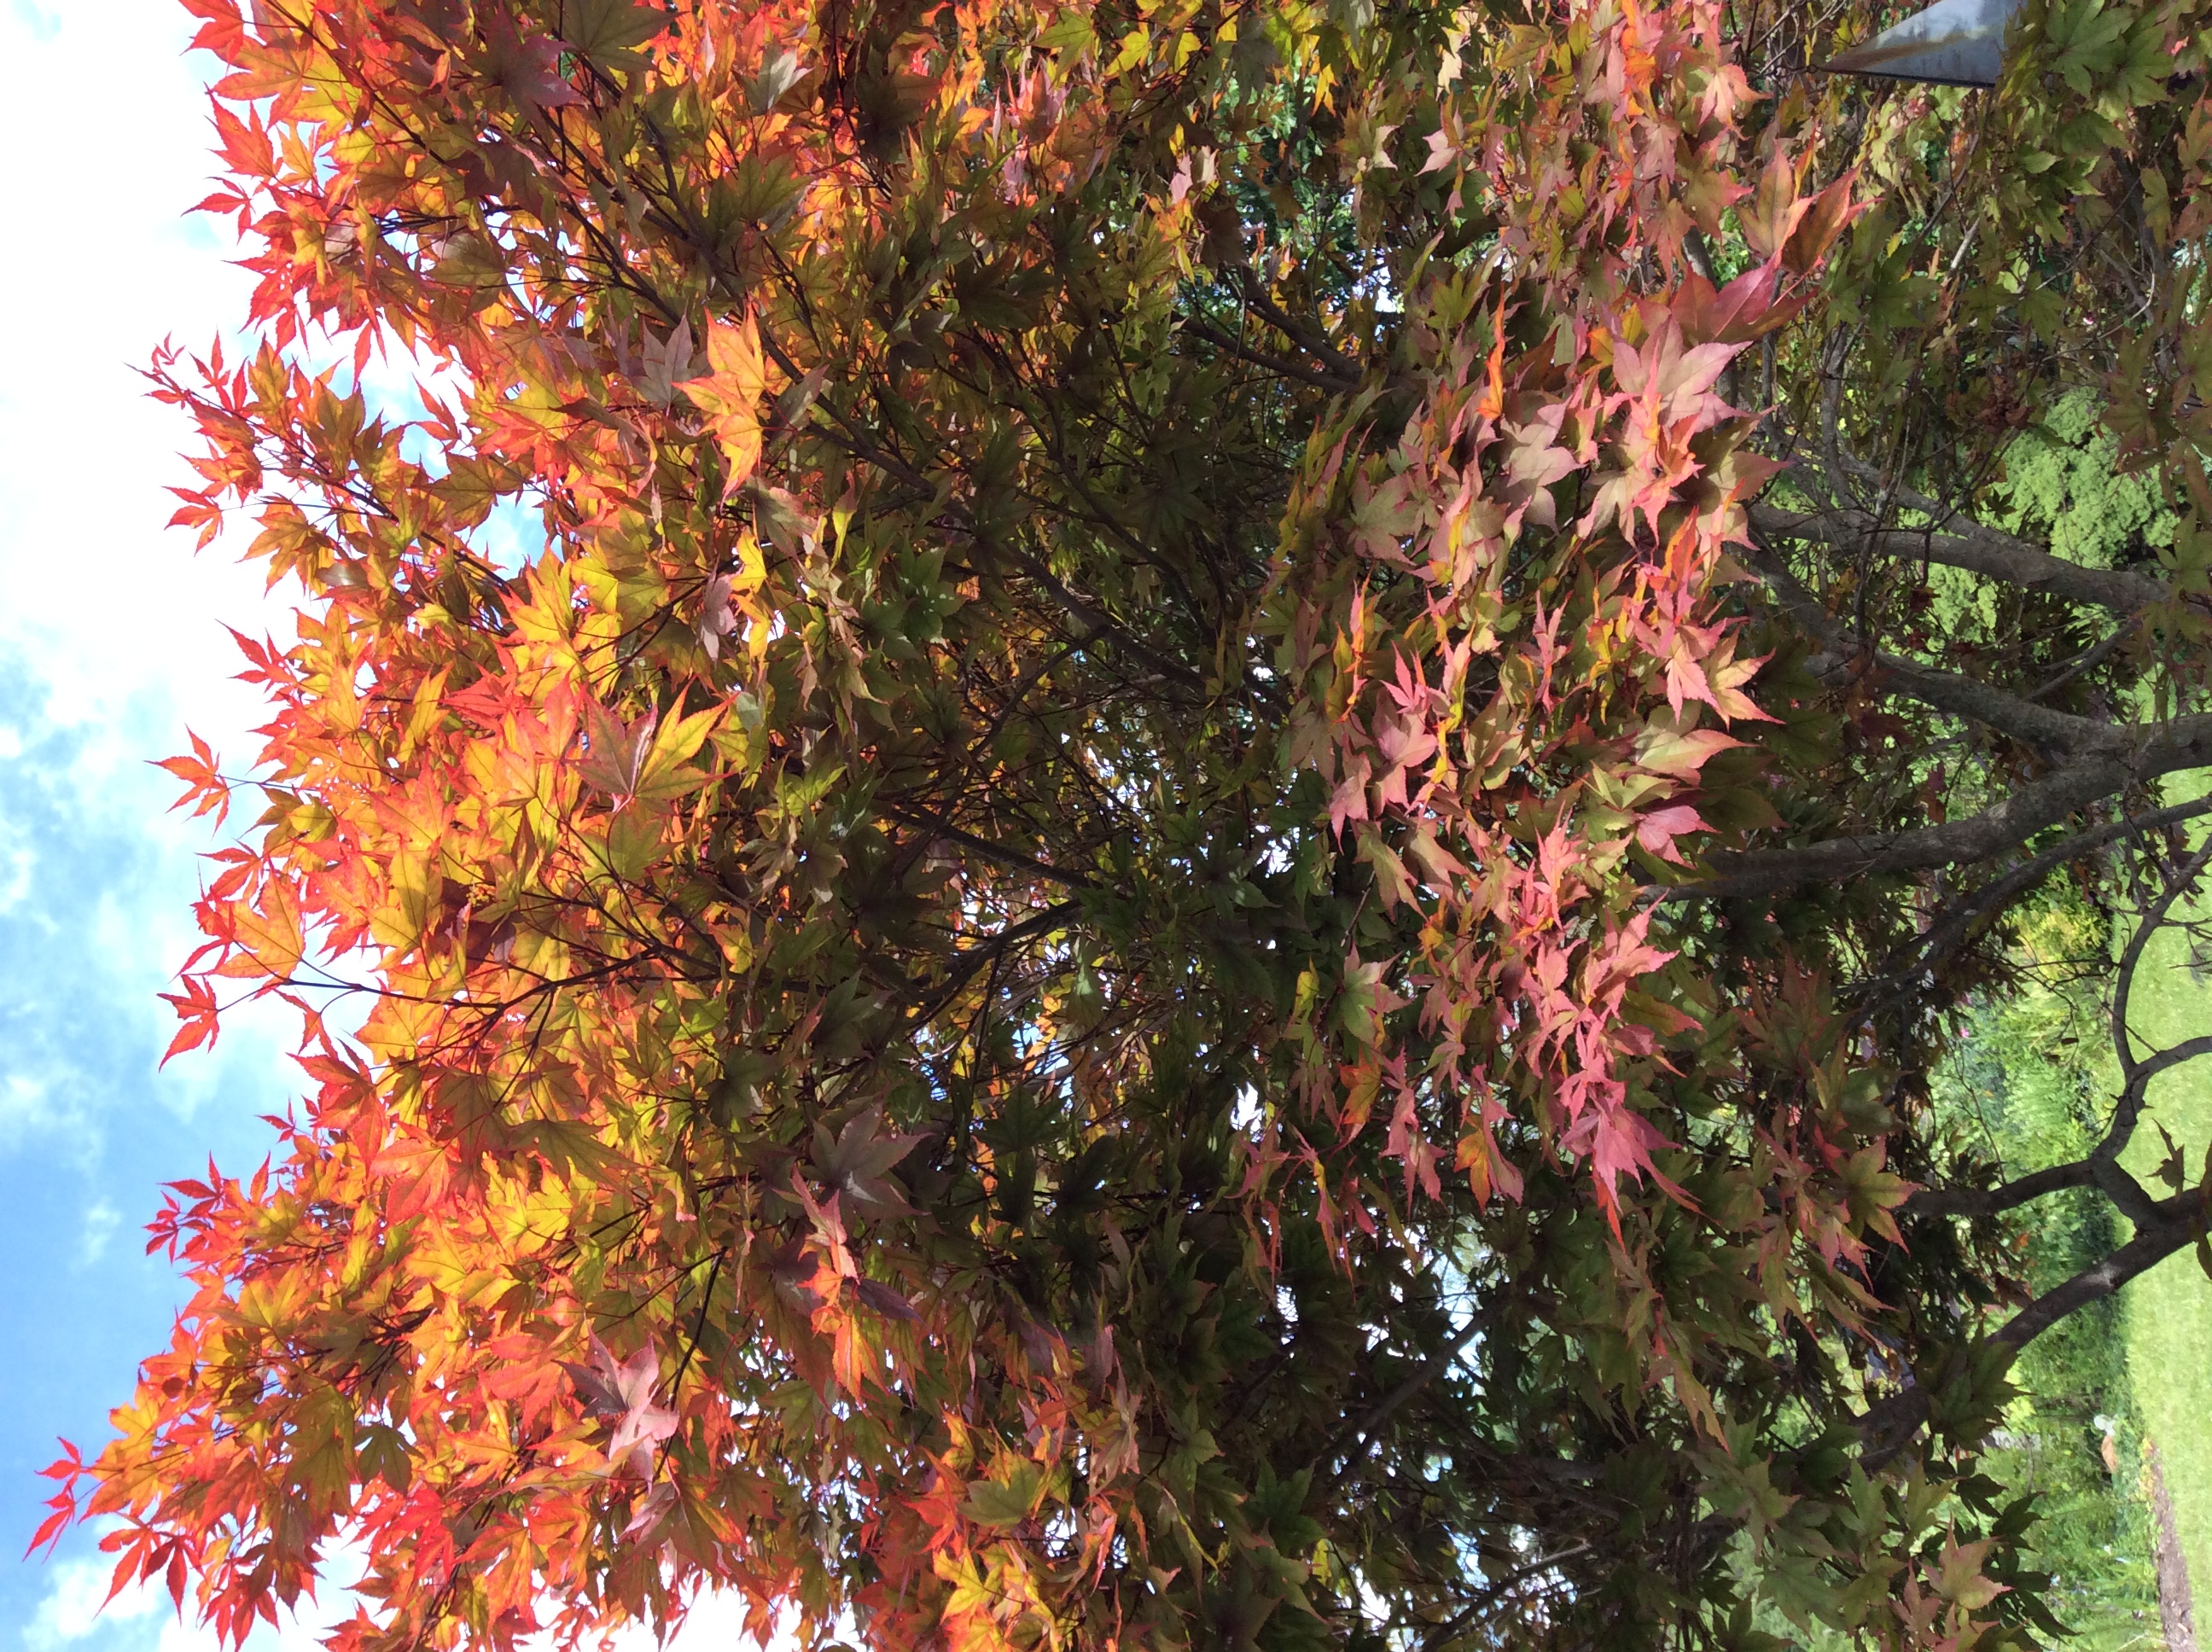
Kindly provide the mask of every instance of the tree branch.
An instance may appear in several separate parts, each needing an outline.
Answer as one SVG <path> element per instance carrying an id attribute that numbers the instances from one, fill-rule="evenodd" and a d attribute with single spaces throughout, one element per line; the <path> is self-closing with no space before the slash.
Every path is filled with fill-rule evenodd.
<path id="1" fill-rule="evenodd" d="M 1984 813 L 1925 828 L 1837 838 L 1790 848 L 1714 856 L 1718 876 L 1668 888 L 1663 897 L 1670 901 L 1750 898 L 1780 895 L 1810 883 L 1896 874 L 1987 860 L 2147 776 L 2118 757 L 2098 757 L 2077 762 L 2023 787 Z M 2201 764 L 2204 759 L 2193 752 L 2154 770 L 2156 774 Z"/>
<path id="2" fill-rule="evenodd" d="M 2100 607 L 2127 618 L 2170 598 L 2171 592 L 2163 583 L 2131 572 L 2095 569 L 2051 555 L 2027 543 L 1948 512 L 1907 489 L 1896 489 L 1897 501 L 1918 513 L 1943 515 L 1951 532 L 1926 528 L 1878 525 L 1872 514 L 1853 507 L 1835 506 L 1802 515 L 1759 502 L 1749 507 L 1753 527 L 1764 536 L 1817 541 L 1854 552 L 1870 542 L 1907 551 L 1923 561 L 1958 568 L 2015 586 L 2045 591 L 2078 605 Z"/>
<path id="3" fill-rule="evenodd" d="M 1430 1630 L 1420 1643 L 1417 1652 L 1439 1652 L 1466 1630 L 1477 1613 L 1486 1607 L 1496 1604 L 1531 1578 L 1589 1552 L 1591 1545 L 1586 1540 L 1529 1561 L 1471 1600 L 1454 1616 Z"/>
<path id="4" fill-rule="evenodd" d="M 1964 1216 L 1981 1219 L 2001 1213 L 2064 1189 L 2094 1185 L 2089 1161 L 2085 1158 L 2033 1173 L 1990 1190 L 1964 1187 L 1924 1187 L 1910 1197 L 1898 1212 L 1902 1217 Z"/>
<path id="5" fill-rule="evenodd" d="M 931 999 L 913 1013 L 908 1025 L 919 1027 L 934 1018 L 982 966 L 998 958 L 1012 944 L 1048 932 L 1079 910 L 1079 902 L 1058 902 L 998 932 L 988 939 L 953 957 L 947 979 Z"/>
<path id="6" fill-rule="evenodd" d="M 1247 346 L 1199 318 L 1188 317 L 1182 321 L 1183 328 L 1226 354 L 1270 372 L 1295 380 L 1332 394 L 1347 394 L 1358 390 L 1358 379 L 1326 372 Z"/>
<path id="7" fill-rule="evenodd" d="M 2188 1189 L 2154 1206 L 2158 1220 L 2142 1228 L 2133 1239 L 2030 1303 L 1982 1345 L 2005 1347 L 2015 1354 L 2044 1332 L 2093 1303 L 2110 1297 L 2131 1280 L 2196 1240 L 2203 1198 L 2199 1191 Z M 1869 1453 L 1869 1467 L 1874 1467 L 1896 1455 L 1929 1418 L 1930 1400 L 1927 1388 L 1917 1386 L 1899 1391 L 1869 1407 L 1858 1420 L 1858 1433 Z"/>
<path id="8" fill-rule="evenodd" d="M 2047 708 L 1970 677 L 1924 666 L 1901 657 L 1873 650 L 1832 618 L 1818 598 L 1773 555 L 1759 549 L 1747 561 L 1792 623 L 1821 646 L 1826 656 L 1808 662 L 1815 675 L 1830 683 L 1848 676 L 1852 659 L 1869 659 L 1886 680 L 1882 685 L 1939 711 L 1965 718 L 2045 751 L 2077 752 L 2116 749 L 2124 738 L 2112 725 Z"/>
<path id="9" fill-rule="evenodd" d="M 1358 1463 L 1383 1422 L 1448 1370 L 1463 1348 L 1479 1334 L 1487 1321 L 1482 1314 L 1472 1315 L 1469 1323 L 1421 1364 L 1359 1419 L 1340 1427 L 1317 1456 L 1323 1461 L 1345 1449 L 1350 1457 L 1345 1467 L 1326 1483 L 1323 1495 L 1331 1495 L 1352 1476 Z"/>
<path id="10" fill-rule="evenodd" d="M 1936 913 L 1903 958 L 1885 965 L 1881 975 L 1899 978 L 1919 975 L 1955 949 L 1978 917 L 2008 908 L 2011 902 L 2060 867 L 2129 834 L 2151 831 L 2212 811 L 2212 793 L 2204 798 L 2143 815 L 2128 816 L 2070 836 L 1999 877 L 1966 893 Z"/>
<path id="11" fill-rule="evenodd" d="M 1049 882 L 1079 890 L 1091 890 L 1097 886 L 1087 878 L 1042 861 L 1022 851 L 967 832 L 932 811 L 911 806 L 884 803 L 878 805 L 884 814 L 937 838 L 964 847 L 986 859 L 1012 870 L 1028 872 Z"/>
<path id="12" fill-rule="evenodd" d="M 2194 1241 L 2199 1230 L 2194 1218 L 2202 1208 L 2202 1195 L 2191 1189 L 2159 1202 L 2153 1207 L 2164 1219 L 2142 1229 L 2129 1242 L 2029 1304 L 1990 1339 L 2018 1351 L 2042 1333 L 2091 1303 L 2109 1297 L 2130 1281 Z"/>

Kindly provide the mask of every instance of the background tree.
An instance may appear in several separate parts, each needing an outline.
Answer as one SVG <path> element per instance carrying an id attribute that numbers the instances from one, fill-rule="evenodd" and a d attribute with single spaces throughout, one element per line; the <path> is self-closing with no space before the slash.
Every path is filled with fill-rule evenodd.
<path id="1" fill-rule="evenodd" d="M 369 1558 L 348 1649 L 484 1644 L 676 1615 L 703 1586 L 875 1645 L 1767 1645 L 1785 1618 L 1893 1645 L 2020 1646 L 2051 1623 L 2018 1551 L 2033 1515 L 1978 1469 L 2014 1350 L 2203 1230 L 2185 1167 L 2158 1199 L 2118 1168 L 2154 1077 L 2197 1054 L 2130 1042 L 2128 981 L 2212 858 L 2161 781 L 2207 762 L 2200 301 L 2207 120 L 2197 9 L 2029 3 L 2002 97 L 1820 80 L 1806 64 L 1875 21 L 1862 9 L 1142 0 L 1109 4 L 191 0 L 216 54 L 225 211 L 257 247 L 252 360 L 163 358 L 155 378 L 207 440 L 181 520 L 256 515 L 255 554 L 307 590 L 295 645 L 243 644 L 273 707 L 255 825 L 216 858 L 175 1048 L 213 1037 L 226 993 L 284 993 L 305 1015 L 308 1094 L 260 1173 L 180 1184 L 155 1226 L 196 1294 L 97 1460 L 59 1463 L 56 1513 L 112 1515 L 120 1579 L 157 1574 L 234 1637 L 301 1590 L 341 1536 Z M 2002 1187 L 1924 1131 L 1929 1074 L 1972 999 L 2006 990 L 2010 925 L 2063 879 L 2132 924 L 2107 971 L 2124 1090 L 2086 1158 Z M 2007 1305 L 2004 1214 L 2075 1187 L 2101 1189 L 2135 1236 L 2033 1303 Z M 243 785 L 203 749 L 172 766 L 218 814 Z M 380 350 L 422 377 L 411 409 L 359 390 Z M 2127 531 L 2083 489 L 2120 468 L 2142 520 Z M 327 994 L 368 994 L 357 1033 L 324 1027 Z M 524 508 L 532 553 L 494 552 Z"/>

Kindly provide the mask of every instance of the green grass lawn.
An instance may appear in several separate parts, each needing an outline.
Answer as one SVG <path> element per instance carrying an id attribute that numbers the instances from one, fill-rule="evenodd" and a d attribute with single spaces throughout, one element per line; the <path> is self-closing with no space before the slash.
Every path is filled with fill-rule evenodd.
<path id="1" fill-rule="evenodd" d="M 2212 1610 L 2212 1287 L 2192 1253 L 2182 1253 L 2130 1285 L 2124 1291 L 2130 1380 L 2145 1427 L 2158 1444 L 2192 1584 L 2200 1635 Z M 2187 966 L 2185 937 L 2169 930 L 2150 949 L 2139 972 L 2130 1019 L 2137 1034 L 2156 1048 L 2212 1029 L 2212 980 L 2199 982 Z M 2207 1144 L 2212 1144 L 2212 1059 L 2166 1073 L 2153 1086 L 2149 1117 L 2162 1124 L 2188 1152 L 2191 1182 L 2204 1172 Z M 2146 1182 L 2165 1149 L 2148 1121 L 2131 1145 L 2125 1162 Z"/>

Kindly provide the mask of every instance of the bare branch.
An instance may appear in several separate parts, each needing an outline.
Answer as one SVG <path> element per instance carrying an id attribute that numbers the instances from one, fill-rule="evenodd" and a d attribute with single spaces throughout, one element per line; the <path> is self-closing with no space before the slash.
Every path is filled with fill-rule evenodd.
<path id="1" fill-rule="evenodd" d="M 1254 349 L 1197 318 L 1187 318 L 1182 324 L 1185 331 L 1202 338 L 1219 350 L 1244 361 L 1334 394 L 1348 394 L 1358 390 L 1358 378 L 1324 371 L 1265 351 Z"/>
<path id="2" fill-rule="evenodd" d="M 1363 1416 L 1340 1428 L 1318 1455 L 1322 1461 L 1349 1446 L 1347 1465 L 1325 1484 L 1331 1491 L 1352 1477 L 1382 1424 L 1398 1410 L 1448 1371 L 1461 1352 L 1489 1322 L 1485 1315 L 1477 1314 L 1447 1342 L 1443 1345 Z"/>
<path id="3" fill-rule="evenodd" d="M 1835 838 L 1800 847 L 1716 856 L 1717 877 L 1668 888 L 1664 897 L 1673 901 L 1751 898 L 1779 895 L 1814 882 L 1898 874 L 1986 860 L 2021 845 L 2066 817 L 2123 790 L 2139 778 L 2133 766 L 2115 757 L 2098 757 L 2074 764 L 2027 785 L 1982 814 L 1919 829 Z M 2156 769 L 2159 774 L 2203 762 L 2194 755 Z"/>
<path id="4" fill-rule="evenodd" d="M 1984 1218 L 2014 1209 L 2061 1190 L 2094 1185 L 2088 1160 L 2085 1158 L 2039 1171 L 1991 1189 L 1961 1187 L 1922 1188 L 1907 1200 L 1898 1214 L 1906 1217 L 1964 1216 L 1972 1218 Z"/>
<path id="5" fill-rule="evenodd" d="M 2045 591 L 2075 604 L 2103 608 L 2126 618 L 2166 601 L 2172 594 L 2163 583 L 2131 572 L 2093 568 L 2057 557 L 2028 543 L 1942 509 L 1909 489 L 1898 489 L 1897 501 L 1917 513 L 1942 516 L 1947 528 L 1881 525 L 1869 512 L 1835 505 L 1810 513 L 1793 513 L 1764 503 L 1750 507 L 1751 524 L 1762 536 L 1817 541 L 1854 552 L 1870 542 L 1923 561 L 1955 568 L 2018 587 Z"/>
<path id="6" fill-rule="evenodd" d="M 1589 1551 L 1590 1544 L 1585 1540 L 1529 1561 L 1479 1594 L 1449 1619 L 1432 1628 L 1420 1643 L 1417 1652 L 1439 1652 L 1463 1633 L 1483 1609 L 1493 1606 L 1526 1582 Z"/>
<path id="7" fill-rule="evenodd" d="M 1925 928 L 1875 974 L 1901 983 L 1885 1003 L 1893 1003 L 1905 989 L 1902 983 L 1925 972 L 1961 944 L 1978 919 L 2008 909 L 2012 902 L 2057 870 L 2122 837 L 2159 829 L 2212 811 L 2212 794 L 2185 804 L 2141 815 L 2128 816 L 2073 835 L 2009 871 L 1960 896 L 1930 917 Z"/>
<path id="8" fill-rule="evenodd" d="M 2134 1239 L 2032 1303 L 1996 1333 L 1990 1340 L 2017 1351 L 2046 1330 L 2091 1303 L 2112 1295 L 2125 1284 L 2193 1242 L 2200 1230 L 2194 1218 L 2201 1210 L 2202 1198 L 2197 1190 L 2190 1190 L 2159 1202 L 2154 1208 L 2165 1219 L 2142 1228 Z"/>
<path id="9" fill-rule="evenodd" d="M 2090 1303 L 2110 1297 L 2131 1280 L 2197 1240 L 2203 1195 L 2190 1189 L 2154 1205 L 2155 1222 L 2141 1228 L 2136 1237 L 2038 1298 L 1985 1340 L 1984 1346 L 2001 1346 L 2016 1353 L 2039 1335 Z M 1928 1420 L 1931 1405 L 1927 1389 L 1915 1385 L 1872 1405 L 1858 1420 L 1858 1431 L 1869 1451 L 1869 1467 L 1874 1467 L 1896 1455 Z"/>
<path id="10" fill-rule="evenodd" d="M 884 803 L 878 805 L 882 814 L 915 827 L 931 836 L 966 847 L 987 860 L 1071 889 L 1091 890 L 1097 885 L 1079 873 L 1046 863 L 1023 851 L 969 833 L 932 811 L 915 805 Z"/>
<path id="11" fill-rule="evenodd" d="M 948 979 L 939 985 L 934 995 L 910 1015 L 908 1025 L 921 1026 L 933 1019 L 985 964 L 995 961 L 1014 944 L 1052 932 L 1080 910 L 1078 902 L 1066 901 L 1042 909 L 1000 930 L 987 940 L 956 954 L 950 961 Z"/>
<path id="12" fill-rule="evenodd" d="M 2121 957 L 2111 1017 L 2112 1036 L 2124 1078 L 2134 1090 L 2137 1065 L 2134 1057 L 2129 1014 L 2136 972 L 2153 936 L 2165 925 L 2174 905 L 2195 884 L 2212 860 L 2212 841 L 2208 841 L 2166 878 L 2158 896 L 2146 908 Z"/>
<path id="13" fill-rule="evenodd" d="M 1960 716 L 2043 750 L 2064 753 L 2119 749 L 2125 737 L 2110 724 L 2055 710 L 1970 677 L 1924 666 L 1901 657 L 1870 650 L 1828 615 L 1823 604 L 1771 554 L 1756 550 L 1747 560 L 1791 622 L 1826 651 L 1808 663 L 1817 677 L 1832 683 L 1848 677 L 1854 659 L 1869 660 L 1881 673 L 1883 686 L 1936 710 Z"/>

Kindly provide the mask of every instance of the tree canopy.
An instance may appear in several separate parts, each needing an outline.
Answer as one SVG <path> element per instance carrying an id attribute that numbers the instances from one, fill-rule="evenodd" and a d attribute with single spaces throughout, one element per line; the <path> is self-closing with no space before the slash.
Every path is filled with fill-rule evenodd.
<path id="1" fill-rule="evenodd" d="M 2130 983 L 2212 859 L 2187 772 L 2209 765 L 2206 7 L 2026 0 L 1996 94 L 1823 76 L 1814 65 L 1887 20 L 1875 7 L 1515 0 L 187 0 L 218 58 L 219 186 L 258 276 L 246 355 L 164 353 L 153 379 L 204 441 L 179 518 L 207 541 L 242 514 L 270 577 L 305 591 L 294 641 L 240 641 L 272 714 L 256 760 L 173 759 L 195 809 L 252 823 L 213 859 L 173 1054 L 206 1042 L 240 993 L 298 1005 L 307 1088 L 260 1171 L 177 1184 L 154 1228 L 193 1294 L 101 1452 L 56 1465 L 55 1520 L 100 1515 L 118 1561 L 239 1637 L 348 1545 L 367 1558 L 344 1652 L 574 1639 L 726 1589 L 807 1645 L 1768 1648 L 1815 1625 L 1881 1647 L 2024 1647 L 2057 1629 L 2023 1554 L 2035 1510 L 1981 1471 L 2010 1357 L 2039 1332 L 2203 1235 L 2204 1182 L 2178 1161 L 2156 1196 L 2122 1167 L 2157 1077 L 2201 1053 L 2131 1036 Z M 2013 1182 L 1930 1127 L 1930 1079 L 1973 1006 L 2019 980 L 2018 926 L 2057 903 L 2081 920 L 2080 975 L 2108 988 L 2118 1084 L 2094 1151 Z M 2010 1263 L 2016 1212 L 2082 1189 L 2112 1202 L 2132 1236 L 2033 1300 Z"/>

